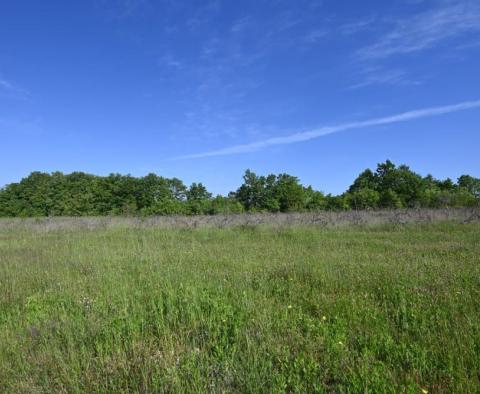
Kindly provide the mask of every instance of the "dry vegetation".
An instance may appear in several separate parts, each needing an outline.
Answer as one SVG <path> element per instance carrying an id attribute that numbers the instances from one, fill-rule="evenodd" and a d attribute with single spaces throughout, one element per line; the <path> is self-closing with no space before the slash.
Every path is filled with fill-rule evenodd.
<path id="1" fill-rule="evenodd" d="M 480 208 L 460 208 L 426 209 L 418 209 L 379 210 L 363 211 L 341 211 L 337 212 L 325 211 L 302 213 L 261 213 L 243 214 L 183 216 L 179 215 L 140 217 L 123 217 L 119 216 L 103 217 L 71 217 L 31 218 L 0 218 L 0 230 L 17 229 L 21 228 L 44 231 L 67 229 L 90 229 L 120 227 L 137 228 L 185 228 L 214 227 L 219 228 L 241 226 L 253 226 L 264 225 L 276 227 L 311 225 L 326 227 L 333 227 L 357 225 L 364 226 L 387 224 L 432 223 L 444 221 L 454 221 L 460 223 L 467 223 L 480 220 Z"/>

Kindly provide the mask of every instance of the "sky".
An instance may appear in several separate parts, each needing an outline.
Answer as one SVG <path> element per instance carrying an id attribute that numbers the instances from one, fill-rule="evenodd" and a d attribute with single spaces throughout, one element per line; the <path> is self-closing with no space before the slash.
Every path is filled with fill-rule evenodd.
<path id="1" fill-rule="evenodd" d="M 342 193 L 360 172 L 388 159 L 398 164 L 405 163 L 421 174 L 454 179 L 463 174 L 480 175 L 480 0 L 294 0 L 182 0 L 42 0 L 0 1 L 0 186 L 18 181 L 33 171 L 81 171 L 101 175 L 118 173 L 142 176 L 150 173 L 182 179 L 186 184 L 201 181 L 211 192 L 225 194 L 239 186 L 246 168 L 261 174 L 286 173 L 299 177 L 301 182 L 328 193 Z"/>

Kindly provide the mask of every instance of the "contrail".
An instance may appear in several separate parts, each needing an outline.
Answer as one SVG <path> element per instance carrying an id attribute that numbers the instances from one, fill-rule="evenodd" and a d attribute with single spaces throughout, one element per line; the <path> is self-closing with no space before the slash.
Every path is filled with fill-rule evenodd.
<path id="1" fill-rule="evenodd" d="M 256 151 L 270 146 L 290 144 L 315 139 L 327 135 L 347 130 L 364 128 L 374 126 L 405 122 L 411 120 L 442 115 L 480 107 L 480 100 L 474 101 L 464 102 L 452 105 L 428 108 L 410 111 L 390 116 L 360 121 L 341 124 L 334 126 L 327 126 L 282 137 L 277 137 L 251 143 L 236 145 L 217 150 L 197 153 L 177 157 L 172 160 L 194 159 L 200 158 L 238 154 Z"/>

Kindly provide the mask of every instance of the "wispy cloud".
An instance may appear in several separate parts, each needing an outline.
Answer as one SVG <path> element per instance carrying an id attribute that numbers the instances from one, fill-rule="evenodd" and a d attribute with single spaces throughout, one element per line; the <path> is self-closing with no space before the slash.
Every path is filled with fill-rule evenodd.
<path id="1" fill-rule="evenodd" d="M 129 18 L 140 12 L 150 8 L 150 0 L 95 0 L 94 5 L 99 9 L 103 11 L 108 18 L 115 20 L 124 20 Z"/>
<path id="2" fill-rule="evenodd" d="M 235 22 L 234 23 L 230 29 L 231 33 L 235 34 L 239 34 L 246 30 L 252 23 L 252 16 L 249 15 L 241 18 Z"/>
<path id="3" fill-rule="evenodd" d="M 407 19 L 398 20 L 393 29 L 373 44 L 360 49 L 357 54 L 360 58 L 367 59 L 375 59 L 386 58 L 394 55 L 411 53 L 432 48 L 438 45 L 444 40 L 454 38 L 470 32 L 480 31 L 480 3 L 477 1 L 465 0 L 452 5 L 450 4 L 421 13 Z"/>
<path id="4" fill-rule="evenodd" d="M 178 59 L 178 58 L 174 57 L 171 53 L 167 53 L 159 58 L 158 61 L 158 65 L 160 66 L 164 66 L 168 68 L 177 69 L 183 68 L 184 66 L 183 62 Z"/>
<path id="5" fill-rule="evenodd" d="M 305 42 L 309 43 L 310 44 L 314 44 L 328 35 L 328 31 L 325 29 L 314 29 L 306 34 L 304 38 Z"/>
<path id="6" fill-rule="evenodd" d="M 368 68 L 363 71 L 362 74 L 363 79 L 359 82 L 352 85 L 347 88 L 353 90 L 362 88 L 374 85 L 392 85 L 399 86 L 414 85 L 418 85 L 422 82 L 411 80 L 405 71 L 400 69 L 383 70 L 383 69 L 376 67 L 372 68 Z"/>
<path id="7" fill-rule="evenodd" d="M 4 79 L 0 79 L 0 97 L 4 97 L 16 99 L 21 100 L 27 100 L 31 97 L 30 92 L 16 85 L 11 82 Z"/>
<path id="8" fill-rule="evenodd" d="M 212 23 L 215 18 L 218 17 L 222 7 L 222 2 L 219 0 L 207 0 L 199 3 L 202 5 L 194 10 L 196 11 L 187 19 L 186 24 L 187 28 L 192 32 L 196 32 L 203 27 Z M 184 3 L 189 3 L 187 2 L 172 2 L 184 5 Z"/>
<path id="9" fill-rule="evenodd" d="M 375 17 L 372 16 L 367 18 L 358 20 L 354 22 L 349 22 L 339 26 L 339 29 L 340 33 L 347 35 L 351 35 L 371 28 L 376 21 Z"/>
<path id="10" fill-rule="evenodd" d="M 2 88 L 4 90 L 13 90 L 14 88 L 12 84 L 5 80 L 0 80 L 0 88 Z"/>
<path id="11" fill-rule="evenodd" d="M 404 122 L 417 119 L 437 116 L 476 108 L 480 108 L 480 100 L 477 100 L 445 106 L 435 107 L 410 111 L 390 116 L 370 119 L 369 120 L 345 123 L 334 126 L 327 126 L 282 137 L 277 137 L 251 143 L 237 145 L 221 149 L 181 156 L 174 158 L 174 160 L 193 159 L 217 156 L 224 156 L 257 151 L 271 146 L 284 145 L 307 141 L 343 131 Z"/>
<path id="12" fill-rule="evenodd" d="M 175 72 L 174 78 L 182 78 L 185 82 L 183 90 L 176 89 L 172 94 L 178 97 L 184 112 L 190 115 L 180 119 L 175 125 L 176 138 L 217 139 L 221 136 L 235 138 L 244 133 L 246 129 L 257 131 L 256 122 L 251 119 L 249 98 L 253 96 L 267 78 L 265 74 L 269 66 L 269 60 L 272 55 L 282 56 L 293 51 L 303 39 L 307 27 L 313 31 L 312 25 L 317 23 L 317 19 L 310 12 L 308 18 L 304 16 L 305 10 L 283 3 L 277 5 L 270 18 L 265 20 L 254 13 L 243 13 L 226 24 L 192 34 L 190 20 L 185 21 L 179 34 L 186 34 L 191 44 L 191 51 L 178 54 L 178 48 L 167 45 L 163 54 L 156 59 L 164 72 Z M 195 26 L 204 17 L 215 18 L 221 10 L 221 2 L 209 1 L 212 12 L 204 13 L 199 11 L 195 15 Z M 308 39 L 317 40 L 325 33 L 316 30 Z M 214 26 L 213 18 L 207 25 Z"/>

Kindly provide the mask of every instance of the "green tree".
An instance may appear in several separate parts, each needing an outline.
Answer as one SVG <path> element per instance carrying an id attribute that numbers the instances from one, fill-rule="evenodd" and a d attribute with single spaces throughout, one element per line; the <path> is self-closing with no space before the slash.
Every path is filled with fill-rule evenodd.
<path id="1" fill-rule="evenodd" d="M 244 212 L 244 208 L 241 203 L 234 198 L 221 196 L 217 196 L 211 200 L 209 214 L 238 214 Z"/>
<path id="2" fill-rule="evenodd" d="M 140 178 L 127 175 L 113 174 L 103 177 L 76 171 L 66 175 L 60 172 L 49 173 L 35 172 L 15 183 L 10 184 L 0 189 L 0 216 L 18 217 L 39 216 L 137 215 L 238 213 L 244 211 L 258 211 L 283 212 L 309 210 L 336 210 L 417 207 L 447 207 L 478 206 L 480 202 L 480 179 L 467 175 L 460 176 L 455 184 L 451 179 L 439 180 L 430 175 L 423 178 L 405 165 L 397 166 L 389 160 L 378 164 L 375 171 L 367 169 L 356 178 L 346 193 L 336 196 L 326 195 L 309 187 L 302 186 L 297 177 L 286 174 L 259 176 L 249 170 L 245 172 L 242 185 L 227 197 L 218 196 L 214 198 L 202 183 L 193 183 L 188 189 L 179 178 L 165 178 L 152 173 Z"/>
<path id="3" fill-rule="evenodd" d="M 201 183 L 192 183 L 187 192 L 186 191 L 186 196 L 188 201 L 198 201 L 207 200 L 211 199 L 212 195 L 213 194 L 209 193 L 205 186 Z"/>
<path id="4" fill-rule="evenodd" d="M 464 189 L 477 198 L 480 198 L 480 179 L 478 178 L 473 177 L 469 175 L 463 175 L 458 178 L 458 185 L 459 187 Z"/>
<path id="5" fill-rule="evenodd" d="M 274 189 L 274 200 L 278 201 L 279 208 L 281 212 L 298 211 L 305 209 L 306 197 L 304 187 L 299 182 L 298 178 L 287 174 L 279 174 L 273 187 Z"/>
<path id="6" fill-rule="evenodd" d="M 363 210 L 374 209 L 378 207 L 380 200 L 380 194 L 375 190 L 365 187 L 357 190 L 348 194 L 347 197 L 349 202 L 349 206 L 353 209 L 358 210 Z"/>
<path id="7" fill-rule="evenodd" d="M 318 211 L 327 209 L 327 204 L 326 199 L 323 193 L 319 191 L 314 190 L 310 185 L 305 190 L 305 208 L 310 211 Z"/>
<path id="8" fill-rule="evenodd" d="M 379 206 L 383 208 L 388 208 L 392 209 L 403 208 L 403 203 L 401 199 L 397 193 L 393 190 L 391 189 L 387 189 L 380 195 Z"/>
<path id="9" fill-rule="evenodd" d="M 265 195 L 265 178 L 257 176 L 255 173 L 247 169 L 243 177 L 243 183 L 237 191 L 236 193 L 236 197 L 240 203 L 244 206 L 246 210 L 260 210 L 264 207 Z"/>
<path id="10" fill-rule="evenodd" d="M 370 169 L 366 169 L 354 180 L 353 184 L 349 187 L 348 192 L 353 193 L 362 189 L 377 190 L 378 186 L 378 177 Z"/>

